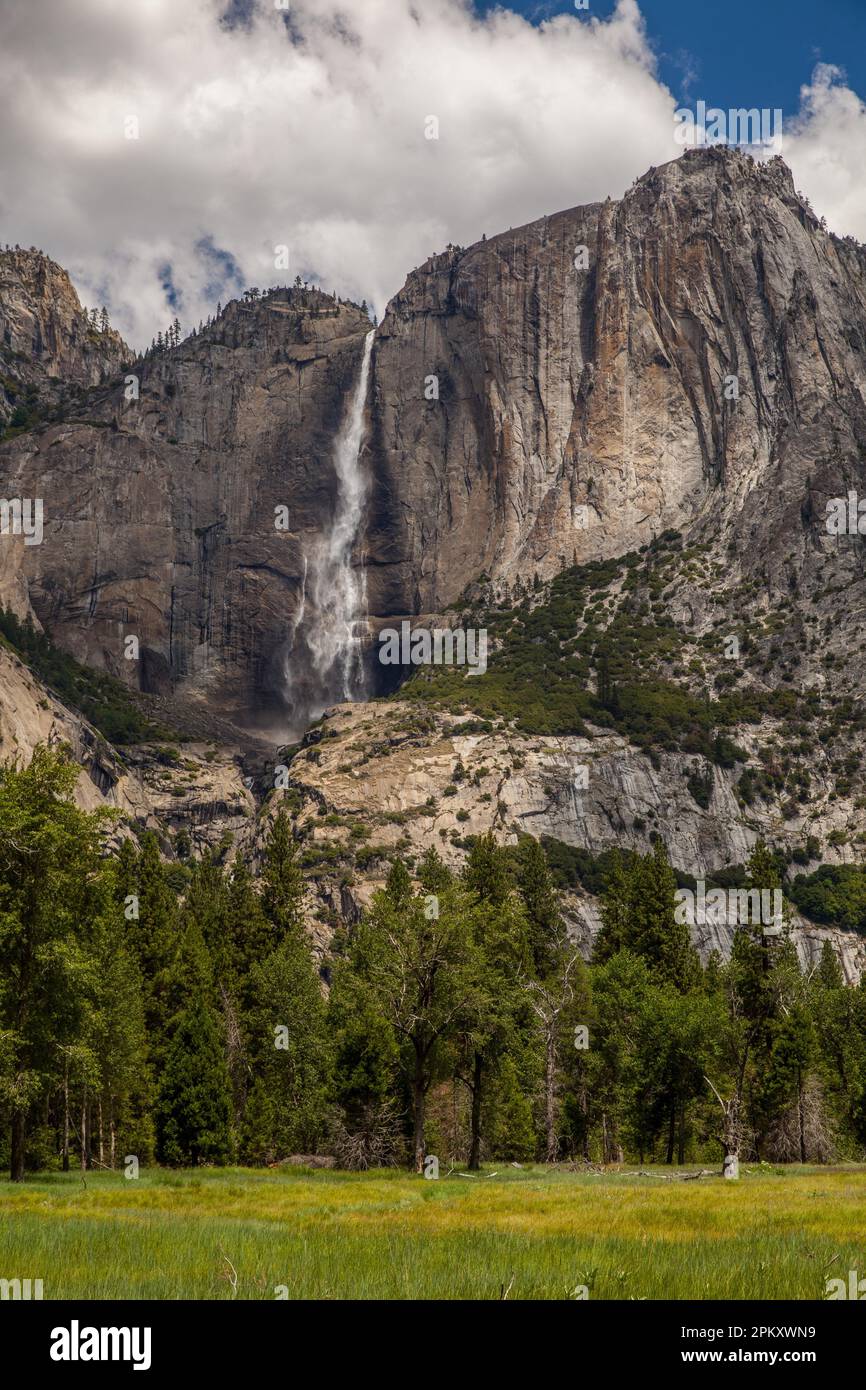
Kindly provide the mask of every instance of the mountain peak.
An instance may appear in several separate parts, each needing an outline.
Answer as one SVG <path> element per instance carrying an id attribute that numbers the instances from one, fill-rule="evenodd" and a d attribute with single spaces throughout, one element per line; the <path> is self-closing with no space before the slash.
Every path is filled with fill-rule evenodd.
<path id="1" fill-rule="evenodd" d="M 57 406 L 72 387 L 82 390 L 102 383 L 135 355 L 110 325 L 106 316 L 94 309 L 88 314 L 83 308 L 68 273 L 39 249 L 14 246 L 0 249 L 0 425 L 19 430 Z"/>

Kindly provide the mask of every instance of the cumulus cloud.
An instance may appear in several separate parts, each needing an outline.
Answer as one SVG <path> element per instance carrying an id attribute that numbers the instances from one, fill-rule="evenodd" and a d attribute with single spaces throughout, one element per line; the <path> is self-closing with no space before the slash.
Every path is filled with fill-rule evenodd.
<path id="1" fill-rule="evenodd" d="M 262 0 L 142 0 L 119 6 L 115 0 L 4 0 L 0 29 L 0 129 L 4 130 L 0 192 L 0 239 L 41 246 L 70 270 L 87 303 L 108 303 L 116 326 L 139 347 L 177 311 L 187 329 L 245 286 L 286 282 L 297 274 L 381 309 L 411 268 L 450 241 L 462 244 L 574 204 L 621 195 L 636 175 L 681 153 L 673 138 L 673 97 L 658 79 L 637 0 L 621 0 L 607 21 L 562 14 L 535 26 L 505 8 L 480 18 L 468 0 L 292 0 L 290 9 Z M 836 229 L 866 237 L 866 204 L 855 184 L 864 107 L 832 69 L 818 69 L 790 147 L 799 184 Z M 289 247 L 289 271 L 275 269 L 275 247 Z M 139 139 L 125 138 L 130 116 L 138 122 Z M 438 120 L 438 139 L 428 139 L 431 116 Z"/>
<path id="2" fill-rule="evenodd" d="M 852 235 L 866 243 L 866 185 L 862 176 L 866 159 L 866 105 L 857 94 L 845 85 L 845 74 L 840 68 L 822 63 L 814 71 L 811 83 L 801 88 L 801 106 L 799 116 L 787 125 L 783 155 L 791 167 L 798 187 L 806 193 L 816 211 L 826 217 L 830 229 L 838 235 Z"/>

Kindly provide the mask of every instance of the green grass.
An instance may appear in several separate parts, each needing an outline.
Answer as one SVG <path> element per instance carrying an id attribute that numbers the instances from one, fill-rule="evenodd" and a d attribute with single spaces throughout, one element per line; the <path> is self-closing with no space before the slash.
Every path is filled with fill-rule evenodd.
<path id="1" fill-rule="evenodd" d="M 738 1185 L 714 1176 L 692 1181 L 671 1181 L 661 1167 L 647 1177 L 611 1171 L 598 1175 L 537 1168 L 488 1170 L 481 1177 L 428 1180 L 393 1171 L 359 1174 L 281 1170 L 143 1171 L 138 1181 L 107 1173 L 39 1175 L 20 1185 L 0 1183 L 0 1277 L 43 1278 L 46 1298 L 273 1299 L 276 1286 L 286 1285 L 290 1299 L 499 1299 L 504 1285 L 511 1299 L 570 1299 L 577 1285 L 587 1285 L 590 1299 L 821 1299 L 826 1278 L 866 1270 L 866 1167 L 747 1169 Z"/>

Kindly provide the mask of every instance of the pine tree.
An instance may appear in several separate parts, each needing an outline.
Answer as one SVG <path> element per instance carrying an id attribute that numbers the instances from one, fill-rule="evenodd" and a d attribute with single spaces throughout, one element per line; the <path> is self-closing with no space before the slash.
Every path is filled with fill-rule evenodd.
<path id="1" fill-rule="evenodd" d="M 145 1017 L 151 1058 L 154 1063 L 158 1062 L 170 1008 L 168 998 L 170 971 L 175 959 L 179 937 L 177 899 L 167 880 L 156 836 L 151 830 L 144 834 L 135 866 L 135 888 L 137 915 L 129 918 L 128 931 L 143 983 Z M 123 870 L 129 875 L 132 866 L 127 850 Z"/>
<path id="2" fill-rule="evenodd" d="M 302 906 L 304 883 L 298 860 L 297 845 L 292 832 L 291 824 L 285 810 L 281 809 L 273 820 L 264 852 L 262 906 L 273 927 L 273 944 L 277 945 L 286 934 L 303 926 Z"/>
<path id="3" fill-rule="evenodd" d="M 152 1155 L 154 1138 L 151 1111 L 153 1099 L 152 1080 L 148 1060 L 143 988 L 140 970 L 128 937 L 128 924 L 116 908 L 103 917 L 95 944 L 94 999 L 90 1031 L 91 1045 L 100 1067 L 96 1088 L 96 1141 L 99 1165 L 115 1168 L 126 1153 L 134 1153 L 143 1163 Z"/>
<path id="4" fill-rule="evenodd" d="M 338 1144 L 346 1150 L 343 1160 L 353 1167 L 377 1166 L 395 1157 L 394 1124 L 400 1060 L 399 1047 L 392 1027 L 349 959 L 343 958 L 335 962 L 328 1000 L 327 1018 L 333 1057 L 333 1097 L 338 1108 L 335 1130 Z"/>
<path id="5" fill-rule="evenodd" d="M 135 842 L 130 836 L 121 841 L 114 864 L 114 880 L 116 900 L 119 906 L 126 908 L 128 898 L 136 895 L 138 887 L 138 855 Z"/>
<path id="6" fill-rule="evenodd" d="M 413 1117 L 412 1153 L 414 1170 L 421 1172 L 426 1149 L 426 1097 L 444 1062 L 446 1050 L 472 1011 L 479 984 L 479 958 L 470 924 L 444 866 L 435 851 L 428 852 L 419 878 L 426 893 L 438 896 L 437 914 L 428 913 L 426 897 L 418 896 L 398 906 L 383 891 L 375 895 L 371 910 L 354 933 L 350 964 L 362 983 L 374 1008 L 386 1019 L 401 1045 L 402 1079 L 411 1097 Z"/>
<path id="7" fill-rule="evenodd" d="M 636 857 L 618 852 L 613 857 L 607 875 L 601 902 L 601 914 L 602 926 L 594 945 L 593 958 L 594 963 L 603 963 L 624 949 L 633 947 L 635 940 L 635 925 L 638 908 L 638 888 L 639 862 Z"/>
<path id="8" fill-rule="evenodd" d="M 62 1083 L 64 1049 L 73 1049 L 91 1076 L 94 1069 L 89 1030 L 92 1007 L 93 944 L 100 916 L 107 910 L 101 839 L 105 814 L 81 812 L 72 801 L 79 770 L 63 752 L 39 746 L 27 768 L 0 767 L 0 1081 L 0 1101 L 11 1122 L 10 1167 L 12 1181 L 23 1179 L 28 1122 L 37 1107 Z"/>
<path id="9" fill-rule="evenodd" d="M 660 979 L 684 993 L 697 985 L 701 973 L 699 958 L 692 944 L 688 922 L 676 922 L 676 877 L 670 865 L 665 844 L 658 838 L 651 853 L 643 859 L 640 877 L 639 926 L 635 948 L 657 971 Z"/>
<path id="10" fill-rule="evenodd" d="M 778 1116 L 779 1093 L 772 1082 L 770 1065 L 774 1039 L 781 1018 L 799 994 L 802 984 L 796 953 L 790 941 L 786 923 L 781 938 L 767 938 L 761 920 L 738 923 L 734 935 L 730 960 L 721 972 L 728 1015 L 721 1033 L 719 1078 L 707 1077 L 723 1110 L 724 1131 L 721 1137 L 727 1157 L 738 1158 L 748 1124 L 753 1128 L 758 1152 Z M 781 889 L 781 877 L 777 861 L 763 842 L 758 840 L 747 863 L 748 888 L 760 892 Z"/>
<path id="11" fill-rule="evenodd" d="M 709 1042 L 716 1028 L 719 1011 L 718 1001 L 701 991 L 683 993 L 669 982 L 661 985 L 653 981 L 632 1024 L 634 1043 L 630 1090 L 625 1113 L 633 1134 L 638 1136 L 641 1154 L 649 1153 L 659 1137 L 665 1143 L 664 1163 L 685 1162 L 689 1125 L 689 1111 L 694 1101 L 706 1097 L 705 1073 L 714 1058 Z"/>
<path id="12" fill-rule="evenodd" d="M 242 1152 L 247 1161 L 267 1162 L 296 1153 L 315 1153 L 324 1134 L 331 1061 L 324 998 L 308 946 L 300 930 L 290 930 L 277 949 L 251 972 L 251 993 L 256 1002 L 250 1020 L 252 1071 L 253 1078 L 243 1127 Z"/>
<path id="13" fill-rule="evenodd" d="M 483 1116 L 486 1096 L 493 1069 L 508 1048 L 518 1045 L 519 1019 L 527 1013 L 527 1000 L 522 986 L 525 975 L 531 970 L 530 930 L 521 896 L 512 888 L 508 853 L 489 833 L 474 842 L 461 877 L 466 901 L 456 908 L 465 915 L 471 932 L 477 976 L 458 1032 L 459 1074 L 470 1095 L 470 1149 L 468 1165 L 471 1171 L 480 1168 Z"/>
<path id="14" fill-rule="evenodd" d="M 499 1065 L 492 1097 L 489 1123 L 491 1151 L 496 1159 L 509 1162 L 529 1162 L 535 1157 L 536 1141 L 531 1100 L 523 1091 L 515 1058 L 506 1052 Z"/>
<path id="15" fill-rule="evenodd" d="M 657 839 L 649 855 L 639 858 L 617 857 L 608 875 L 602 903 L 602 929 L 596 943 L 593 959 L 598 962 L 608 960 L 620 950 L 627 949 L 646 960 L 660 981 L 670 983 L 683 993 L 695 987 L 701 978 L 700 960 L 691 942 L 688 923 L 676 921 L 676 876 L 671 868 L 663 841 Z"/>
<path id="16" fill-rule="evenodd" d="M 556 891 L 545 851 L 540 843 L 528 835 L 521 843 L 518 876 L 518 882 L 528 919 L 535 974 L 542 979 L 555 969 L 562 932 L 562 923 Z"/>
<path id="17" fill-rule="evenodd" d="M 186 1002 L 171 1021 L 169 1041 L 160 1074 L 156 1107 L 157 1155 L 160 1162 L 173 1166 L 226 1163 L 231 1153 L 231 1089 L 217 1017 L 209 1002 L 212 992 L 211 966 L 200 930 L 193 922 L 186 933 L 175 970 Z"/>
<path id="18" fill-rule="evenodd" d="M 786 1111 L 792 1111 L 795 1118 L 796 1151 L 781 1156 L 805 1164 L 809 1159 L 806 1120 L 806 1101 L 807 1083 L 817 1061 L 818 1042 L 814 1026 L 803 1002 L 792 1004 L 779 1019 L 773 1031 L 773 1040 L 765 1073 L 762 1079 L 762 1108 L 771 1124 L 783 1122 Z"/>
<path id="19" fill-rule="evenodd" d="M 386 882 L 385 891 L 388 897 L 395 907 L 399 907 L 408 903 L 412 896 L 412 880 L 402 860 L 396 858 L 391 864 Z"/>
<path id="20" fill-rule="evenodd" d="M 593 1127 L 600 1131 L 601 1157 L 604 1163 L 621 1161 L 628 1120 L 634 1105 L 638 1030 L 652 986 L 647 963 L 627 950 L 621 950 L 592 970 L 591 1005 L 580 1021 L 588 1028 L 590 1047 L 584 1053 L 574 1052 L 581 1061 L 585 1086 L 583 1114 L 574 1114 L 579 1108 L 572 1099 L 572 1124 L 583 1142 Z M 639 1153 L 643 1154 L 643 1136 L 638 1132 Z"/>
<path id="21" fill-rule="evenodd" d="M 844 989 L 845 981 L 837 954 L 829 940 L 825 940 L 823 944 L 816 979 L 823 988 L 834 991 Z"/>
<path id="22" fill-rule="evenodd" d="M 226 904 L 226 916 L 229 930 L 228 945 L 229 949 L 226 976 L 233 989 L 237 989 L 245 1001 L 249 995 L 249 982 L 253 968 L 273 950 L 275 942 L 274 928 L 263 907 L 261 898 L 255 890 L 252 876 L 245 862 L 239 858 L 234 863 L 229 877 Z"/>
<path id="23" fill-rule="evenodd" d="M 435 846 L 431 846 L 423 855 L 420 864 L 418 874 L 418 881 L 427 894 L 437 894 L 446 890 L 452 884 L 452 876 L 442 860 Z"/>
<path id="24" fill-rule="evenodd" d="M 508 898 L 512 886 L 508 857 L 497 843 L 494 834 L 489 831 L 475 840 L 469 852 L 463 877 L 466 888 L 478 900 L 500 905 Z"/>
<path id="25" fill-rule="evenodd" d="M 229 885 L 221 862 L 219 847 L 210 847 L 193 866 L 186 894 L 183 915 L 185 925 L 195 922 L 203 938 L 212 966 L 213 1003 L 217 1002 L 219 982 L 234 979 L 234 943 L 230 909 Z"/>
<path id="26" fill-rule="evenodd" d="M 255 890 L 251 873 L 239 857 L 233 865 L 227 882 L 219 870 L 219 909 L 212 919 L 212 924 L 219 924 L 214 940 L 218 943 L 213 954 L 216 1004 L 221 1015 L 228 1070 L 231 1078 L 235 1129 L 240 1129 L 247 1101 L 250 1081 L 250 1040 L 253 1027 L 252 1016 L 256 1005 L 254 967 L 267 957 L 273 946 L 273 928 L 263 910 L 260 896 Z"/>

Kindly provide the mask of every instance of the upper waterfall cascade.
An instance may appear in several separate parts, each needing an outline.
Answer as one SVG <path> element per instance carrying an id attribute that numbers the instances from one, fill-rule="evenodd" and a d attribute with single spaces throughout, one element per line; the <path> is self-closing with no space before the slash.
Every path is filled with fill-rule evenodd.
<path id="1" fill-rule="evenodd" d="M 335 700 L 353 700 L 365 693 L 363 639 L 366 632 L 366 584 L 363 566 L 356 565 L 354 552 L 366 498 L 366 482 L 360 463 L 365 427 L 364 413 L 368 389 L 375 329 L 366 336 L 359 375 L 343 425 L 335 442 L 334 461 L 337 480 L 336 504 L 331 530 L 317 541 L 310 557 L 310 594 L 313 612 L 306 633 L 320 710 Z"/>

